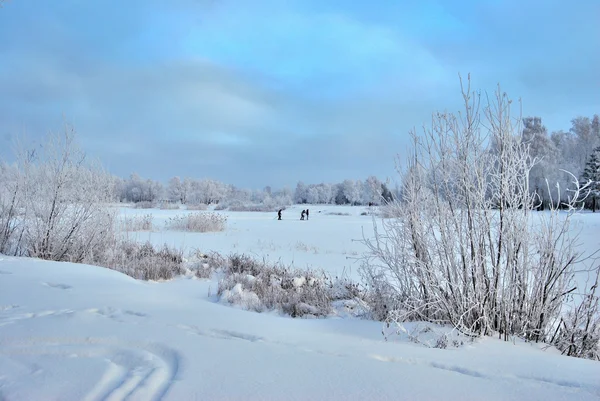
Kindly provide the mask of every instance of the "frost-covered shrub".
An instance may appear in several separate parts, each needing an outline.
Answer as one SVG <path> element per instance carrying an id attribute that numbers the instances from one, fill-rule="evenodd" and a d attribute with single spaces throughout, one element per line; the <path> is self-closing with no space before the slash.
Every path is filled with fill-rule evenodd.
<path id="1" fill-rule="evenodd" d="M 130 217 L 126 217 L 121 220 L 121 230 L 126 232 L 141 231 L 152 231 L 153 227 L 153 214 L 146 214 Z"/>
<path id="2" fill-rule="evenodd" d="M 134 208 L 137 209 L 151 209 L 156 207 L 156 205 L 154 202 L 148 201 L 142 201 L 134 204 Z"/>
<path id="3" fill-rule="evenodd" d="M 194 250 L 187 261 L 186 266 L 197 278 L 207 279 L 211 278 L 214 272 L 226 265 L 226 258 L 215 252 L 204 253 L 199 250 Z"/>
<path id="4" fill-rule="evenodd" d="M 187 204 L 186 207 L 187 210 L 202 211 L 204 211 L 208 209 L 208 205 L 200 203 L 201 204 Z M 217 210 L 216 207 L 215 210 Z"/>
<path id="5" fill-rule="evenodd" d="M 162 210 L 176 210 L 180 209 L 179 204 L 171 202 L 164 202 L 160 204 L 159 207 Z"/>
<path id="6" fill-rule="evenodd" d="M 222 202 L 221 202 L 215 206 L 214 209 L 216 211 L 222 211 L 227 209 L 227 207 L 226 203 Z"/>
<path id="7" fill-rule="evenodd" d="M 399 206 L 397 203 L 392 201 L 393 202 L 387 202 L 383 205 L 379 207 L 375 213 L 378 217 L 385 219 L 389 219 L 398 217 L 400 213 Z"/>
<path id="8" fill-rule="evenodd" d="M 474 338 L 465 336 L 451 326 L 443 326 L 427 322 L 402 322 L 403 316 L 396 311 L 390 314 L 382 331 L 386 341 L 409 341 L 430 348 L 444 349 L 461 347 L 467 342 L 472 342 Z"/>
<path id="9" fill-rule="evenodd" d="M 228 210 L 232 211 L 241 212 L 275 212 L 282 208 L 281 206 L 272 204 L 247 204 L 240 202 L 233 202 L 228 205 Z"/>
<path id="10" fill-rule="evenodd" d="M 333 303 L 342 300 L 350 300 L 362 297 L 362 292 L 359 286 L 347 280 L 332 279 L 322 272 L 293 269 L 277 263 L 270 263 L 255 259 L 247 255 L 233 254 L 227 260 L 224 269 L 224 277 L 219 281 L 218 294 L 221 299 L 247 309 L 259 312 L 270 310 L 278 310 L 293 317 L 313 317 L 326 316 L 333 313 Z"/>
<path id="11" fill-rule="evenodd" d="M 596 294 L 599 282 L 599 276 L 600 272 L 596 272 L 596 278 L 594 283 L 586 292 L 580 302 L 572 306 L 562 318 L 550 343 L 554 345 L 564 354 L 570 356 L 585 358 L 595 360 L 600 360 L 600 296 Z"/>
<path id="12" fill-rule="evenodd" d="M 252 202 L 248 200 L 234 199 L 225 200 L 220 203 L 215 210 L 222 210 L 227 209 L 231 211 L 244 212 L 276 212 L 281 209 L 285 209 L 286 207 L 291 205 L 291 198 L 284 196 L 277 196 L 273 197 L 267 196 L 265 198 L 257 202 Z"/>
<path id="13" fill-rule="evenodd" d="M 168 280 L 184 273 L 183 257 L 182 252 L 166 245 L 159 249 L 155 248 L 151 243 L 147 242 L 143 244 L 130 241 L 119 241 L 112 248 L 103 253 L 99 259 L 94 263 L 123 273 L 140 280 Z"/>
<path id="14" fill-rule="evenodd" d="M 166 228 L 173 230 L 197 232 L 213 232 L 224 231 L 226 227 L 227 219 L 225 215 L 219 213 L 203 212 L 198 212 L 194 213 L 177 215 L 168 219 L 166 223 Z"/>
<path id="15" fill-rule="evenodd" d="M 529 191 L 529 174 L 536 161 L 531 157 L 528 144 L 522 141 L 519 119 L 511 117 L 511 101 L 499 89 L 494 99 L 484 105 L 468 88 L 463 91 L 464 109 L 462 114 L 434 113 L 431 126 L 419 134 L 413 131 L 413 148 L 403 171 L 399 198 L 389 203 L 387 209 L 391 219 L 374 220 L 374 237 L 363 240 L 369 251 L 365 254 L 363 274 L 371 295 L 369 299 L 378 318 L 389 319 L 393 311 L 395 324 L 411 321 L 426 321 L 451 325 L 467 336 L 497 335 L 507 341 L 516 336 L 531 341 L 550 342 L 561 318 L 564 333 L 574 339 L 578 350 L 588 349 L 583 340 L 594 337 L 593 325 L 585 324 L 594 304 L 582 304 L 581 318 L 563 319 L 564 305 L 578 286 L 575 277 L 577 261 L 583 256 L 577 245 L 577 235 L 569 226 L 577 204 L 586 194 L 574 175 L 568 199 L 561 198 L 560 187 L 550 193 L 550 211 L 542 214 L 533 214 L 539 199 Z"/>

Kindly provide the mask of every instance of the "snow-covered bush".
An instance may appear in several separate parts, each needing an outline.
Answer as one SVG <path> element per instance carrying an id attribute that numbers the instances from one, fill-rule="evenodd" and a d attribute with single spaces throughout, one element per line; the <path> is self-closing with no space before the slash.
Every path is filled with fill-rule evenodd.
<path id="1" fill-rule="evenodd" d="M 121 219 L 121 230 L 126 232 L 143 231 L 152 231 L 153 227 L 153 214 L 146 214 L 130 217 L 125 217 Z"/>
<path id="2" fill-rule="evenodd" d="M 538 198 L 529 191 L 529 172 L 535 161 L 530 157 L 527 145 L 521 142 L 519 120 L 511 116 L 511 101 L 499 89 L 493 101 L 483 106 L 467 87 L 463 92 L 465 108 L 462 114 L 435 113 L 431 124 L 420 136 L 413 132 L 413 149 L 402 177 L 401 198 L 388 204 L 388 212 L 392 219 L 382 219 L 380 226 L 374 218 L 375 237 L 364 239 L 369 251 L 364 260 L 363 275 L 370 289 L 372 310 L 377 317 L 388 319 L 393 312 L 396 321 L 426 321 L 452 325 L 464 334 L 471 336 L 496 334 L 507 340 L 513 335 L 529 340 L 549 342 L 563 313 L 565 300 L 579 285 L 574 279 L 575 265 L 581 255 L 576 246 L 577 236 L 568 228 L 574 208 L 583 195 L 582 189 L 574 179 L 570 200 L 552 199 L 549 212 L 533 214 Z M 582 305 L 585 314 L 593 305 Z"/>
<path id="3" fill-rule="evenodd" d="M 186 207 L 187 210 L 200 211 L 205 211 L 208 209 L 208 205 L 200 203 L 198 204 L 187 204 Z"/>
<path id="4" fill-rule="evenodd" d="M 228 207 L 226 203 L 225 202 L 221 202 L 215 206 L 214 209 L 216 211 L 220 211 L 227 210 Z"/>
<path id="5" fill-rule="evenodd" d="M 134 203 L 134 208 L 137 209 L 151 209 L 156 208 L 156 203 L 155 203 L 151 201 L 142 201 Z"/>
<path id="6" fill-rule="evenodd" d="M 207 279 L 211 278 L 214 272 L 226 265 L 226 258 L 215 252 L 204 253 L 197 249 L 192 252 L 185 266 L 198 278 Z"/>
<path id="7" fill-rule="evenodd" d="M 285 209 L 286 207 L 291 205 L 290 201 L 283 199 L 266 197 L 262 203 L 250 203 L 237 200 L 226 201 L 221 204 L 218 204 L 219 208 L 228 209 L 229 211 L 244 212 L 276 212 L 281 209 Z"/>
<path id="8" fill-rule="evenodd" d="M 332 311 L 326 285 L 324 285 L 323 277 L 317 276 L 314 272 L 294 270 L 280 265 L 257 261 L 244 255 L 231 255 L 225 276 L 219 281 L 218 294 L 225 301 L 259 312 L 267 310 L 278 310 L 293 317 L 312 316 L 326 316 Z"/>
<path id="9" fill-rule="evenodd" d="M 363 291 L 358 285 L 346 279 L 332 279 L 323 272 L 293 269 L 278 263 L 269 263 L 265 261 L 260 261 L 247 255 L 232 254 L 225 261 L 221 261 L 223 267 L 224 277 L 219 281 L 218 296 L 225 301 L 258 312 L 269 310 L 278 310 L 293 317 L 313 317 L 326 316 L 333 313 L 333 303 L 337 301 L 347 301 L 358 300 L 362 301 Z"/>
<path id="10" fill-rule="evenodd" d="M 176 210 L 180 209 L 179 204 L 171 202 L 163 202 L 159 204 L 159 209 L 164 210 Z"/>
<path id="11" fill-rule="evenodd" d="M 140 280 L 168 280 L 184 273 L 183 257 L 182 252 L 170 247 L 165 244 L 161 249 L 157 249 L 149 242 L 142 244 L 131 241 L 120 241 L 115 243 L 112 247 L 104 252 L 94 263 L 123 273 Z"/>
<path id="12" fill-rule="evenodd" d="M 474 338 L 465 336 L 451 326 L 444 326 L 427 322 L 408 322 L 408 323 L 397 321 L 403 317 L 394 312 L 385 320 L 385 324 L 382 333 L 386 341 L 408 341 L 430 348 L 437 348 L 442 349 L 451 348 L 455 348 L 465 345 L 463 344 L 473 342 Z"/>
<path id="13" fill-rule="evenodd" d="M 224 231 L 226 227 L 227 219 L 225 215 L 219 213 L 203 212 L 197 212 L 195 213 L 183 214 L 172 217 L 167 220 L 166 225 L 167 229 L 175 230 L 197 232 L 213 232 Z"/>
<path id="14" fill-rule="evenodd" d="M 550 343 L 556 346 L 564 355 L 586 358 L 596 360 L 600 360 L 600 298 L 595 292 L 598 288 L 599 280 L 599 271 L 597 271 L 594 284 L 590 288 L 584 295 L 582 301 L 568 306 L 569 308 L 567 312 L 561 319 L 557 329 Z"/>

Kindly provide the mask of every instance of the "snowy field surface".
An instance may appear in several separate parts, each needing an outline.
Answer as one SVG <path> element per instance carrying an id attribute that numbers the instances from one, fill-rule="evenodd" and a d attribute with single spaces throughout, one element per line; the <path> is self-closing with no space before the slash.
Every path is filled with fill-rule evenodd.
<path id="1" fill-rule="evenodd" d="M 274 313 L 253 313 L 226 305 L 215 300 L 217 282 L 186 277 L 163 283 L 137 281 L 117 272 L 98 267 L 0 256 L 0 401 L 43 400 L 382 400 L 600 400 L 600 363 L 561 356 L 555 350 L 517 341 L 506 343 L 489 337 L 446 349 L 428 348 L 399 337 L 382 338 L 382 323 L 351 318 L 295 319 Z M 124 215 L 151 213 L 155 216 L 155 231 L 128 233 L 138 240 L 222 252 L 245 252 L 300 267 L 323 268 L 335 274 L 357 275 L 353 258 L 363 250 L 361 243 L 351 241 L 371 229 L 370 217 L 360 215 L 366 208 L 311 207 L 310 221 L 298 221 L 301 208 L 296 206 L 284 212 L 284 221 L 275 221 L 275 213 L 227 213 L 229 221 L 225 232 L 200 234 L 163 231 L 160 221 L 183 211 L 123 210 Z M 587 214 L 577 217 L 586 249 L 599 248 L 600 216 Z M 329 215 L 333 211 L 351 215 Z"/>
<path id="2" fill-rule="evenodd" d="M 275 262 L 279 261 L 286 265 L 302 269 L 322 269 L 333 275 L 349 277 L 358 280 L 359 276 L 357 259 L 366 248 L 361 242 L 364 233 L 367 237 L 373 235 L 372 216 L 360 214 L 372 212 L 369 207 L 358 207 L 327 205 L 295 205 L 283 211 L 281 221 L 277 221 L 277 213 L 247 212 L 220 212 L 228 217 L 227 228 L 224 232 L 210 233 L 179 232 L 164 229 L 167 220 L 177 215 L 198 212 L 183 210 L 168 210 L 120 208 L 121 216 L 128 218 L 149 214 L 153 215 L 153 230 L 132 232 L 127 234 L 129 238 L 141 242 L 149 241 L 159 247 L 165 243 L 187 252 L 198 248 L 201 252 L 216 251 L 223 254 L 238 253 L 245 253 L 257 258 Z M 310 209 L 309 220 L 300 221 L 301 211 L 306 208 Z"/>

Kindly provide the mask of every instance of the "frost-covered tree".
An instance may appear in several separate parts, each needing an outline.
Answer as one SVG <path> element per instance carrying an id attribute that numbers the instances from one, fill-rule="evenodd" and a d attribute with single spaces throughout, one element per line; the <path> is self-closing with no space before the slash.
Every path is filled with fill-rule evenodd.
<path id="1" fill-rule="evenodd" d="M 591 125 L 592 135 L 596 140 L 599 144 L 600 142 L 600 116 L 596 114 L 595 114 L 592 119 Z"/>
<path id="2" fill-rule="evenodd" d="M 123 201 L 132 202 L 153 202 L 160 199 L 163 195 L 164 189 L 161 183 L 150 179 L 144 179 L 136 173 L 132 173 L 128 180 L 124 180 L 121 185 L 121 193 L 120 197 Z"/>
<path id="3" fill-rule="evenodd" d="M 25 181 L 21 171 L 14 165 L 9 165 L 0 161 L 0 254 L 6 254 L 13 253 L 16 233 L 22 229 L 23 220 L 18 218 L 24 206 L 24 193 Z"/>
<path id="4" fill-rule="evenodd" d="M 540 117 L 528 117 L 523 119 L 523 129 L 521 138 L 524 144 L 529 147 L 529 154 L 535 161 L 529 174 L 529 183 L 530 191 L 535 194 L 539 200 L 538 207 L 542 209 L 548 205 L 549 201 L 547 194 L 547 181 L 556 182 L 559 177 L 560 171 L 557 163 L 559 154 L 553 142 L 548 135 L 546 127 L 543 125 Z"/>
<path id="5" fill-rule="evenodd" d="M 218 203 L 226 197 L 227 191 L 227 186 L 221 182 L 210 179 L 192 180 L 190 189 L 189 202 L 197 204 L 199 203 L 204 204 L 209 204 Z"/>
<path id="6" fill-rule="evenodd" d="M 582 182 L 587 183 L 589 182 L 589 198 L 590 208 L 595 212 L 596 212 L 600 198 L 600 146 L 597 146 L 592 152 L 587 162 L 582 175 Z"/>
<path id="7" fill-rule="evenodd" d="M 576 161 L 579 168 L 579 173 L 583 170 L 589 154 L 593 148 L 597 146 L 599 138 L 594 135 L 592 128 L 592 123 L 589 117 L 578 116 L 571 121 L 572 125 L 570 132 L 575 136 L 577 145 L 576 148 Z"/>
<path id="8" fill-rule="evenodd" d="M 317 189 L 319 194 L 319 203 L 325 204 L 329 204 L 334 202 L 334 196 L 333 187 L 331 184 L 323 183 L 322 183 L 317 185 Z"/>
<path id="9" fill-rule="evenodd" d="M 359 204 L 361 200 L 361 193 L 362 185 L 358 185 L 354 180 L 347 179 L 343 181 L 341 185 L 344 197 L 352 205 Z"/>
<path id="10" fill-rule="evenodd" d="M 170 179 L 168 183 L 167 190 L 167 198 L 172 201 L 179 202 L 185 204 L 187 199 L 186 192 L 184 188 L 183 182 L 181 181 L 180 177 L 176 176 Z"/>
<path id="11" fill-rule="evenodd" d="M 59 261 L 86 262 L 92 263 L 99 255 L 103 254 L 114 239 L 115 210 L 107 205 L 112 199 L 113 179 L 95 163 L 88 161 L 75 142 L 75 130 L 66 124 L 64 133 L 50 136 L 46 144 L 35 154 L 26 150 L 19 156 L 19 181 L 23 187 L 19 192 L 20 202 L 20 227 L 14 238 L 11 248 L 17 254 Z"/>
<path id="12" fill-rule="evenodd" d="M 309 185 L 307 189 L 307 195 L 306 200 L 307 198 L 307 203 L 314 204 L 316 204 L 321 203 L 321 199 L 319 191 L 316 185 Z"/>
<path id="13" fill-rule="evenodd" d="M 379 204 L 382 199 L 383 187 L 381 181 L 377 177 L 373 176 L 369 176 L 366 180 L 363 186 L 362 201 L 363 204 Z"/>
<path id="14" fill-rule="evenodd" d="M 386 183 L 382 183 L 381 186 L 382 195 L 382 199 L 387 203 L 387 202 L 391 202 L 394 198 L 393 194 L 387 186 Z"/>
<path id="15" fill-rule="evenodd" d="M 304 182 L 300 181 L 297 184 L 294 195 L 294 201 L 298 204 L 302 204 L 307 203 L 308 192 L 307 194 L 308 189 Z"/>

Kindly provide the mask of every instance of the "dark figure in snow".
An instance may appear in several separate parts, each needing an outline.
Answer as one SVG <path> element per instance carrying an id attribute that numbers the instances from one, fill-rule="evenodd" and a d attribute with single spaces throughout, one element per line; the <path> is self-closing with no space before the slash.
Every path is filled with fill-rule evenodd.
<path id="1" fill-rule="evenodd" d="M 305 210 L 302 210 L 301 215 L 301 219 L 299 220 L 304 220 L 305 216 Z"/>
<path id="2" fill-rule="evenodd" d="M 306 220 L 310 219 L 309 218 L 309 210 L 307 207 L 306 212 Z"/>
<path id="3" fill-rule="evenodd" d="M 282 210 L 281 208 L 278 212 L 278 220 L 282 220 Z"/>

